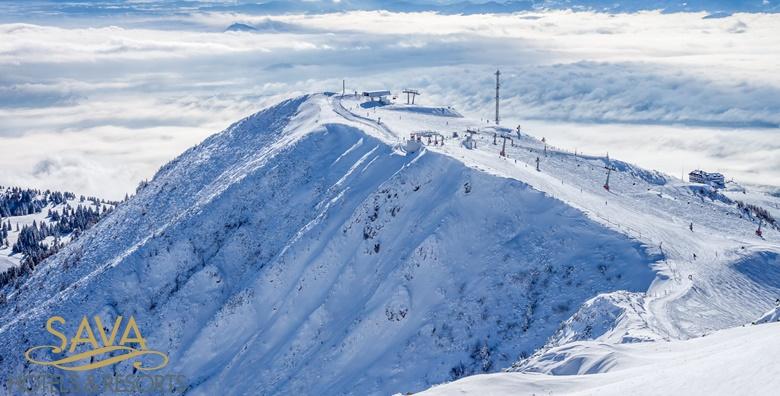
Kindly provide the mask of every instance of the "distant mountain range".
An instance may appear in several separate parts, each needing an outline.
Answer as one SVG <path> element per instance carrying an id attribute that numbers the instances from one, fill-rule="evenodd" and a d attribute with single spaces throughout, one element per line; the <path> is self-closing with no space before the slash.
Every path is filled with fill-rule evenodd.
<path id="1" fill-rule="evenodd" d="M 324 1 L 298 0 L 240 1 L 228 3 L 219 3 L 200 1 L 152 1 L 139 3 L 122 0 L 90 2 L 47 0 L 31 2 L 7 3 L 2 7 L 10 11 L 39 10 L 75 15 L 157 14 L 178 13 L 185 9 L 191 12 L 234 12 L 272 15 L 292 13 L 323 13 L 368 10 L 385 10 L 397 12 L 416 12 L 429 11 L 450 14 L 505 13 L 551 9 L 566 9 L 611 12 L 633 12 L 647 10 L 661 10 L 665 12 L 709 12 L 716 15 L 725 15 L 736 12 L 778 12 L 777 0 L 709 0 L 671 1 L 657 0 L 620 2 L 612 0 L 519 0 L 497 1 L 419 1 L 358 0 Z"/>
<path id="2" fill-rule="evenodd" d="M 367 1 L 343 0 L 337 3 L 321 1 L 285 1 L 278 0 L 265 2 L 247 2 L 229 5 L 206 6 L 206 9 L 240 11 L 251 13 L 316 13 L 361 10 L 386 10 L 400 12 L 411 12 L 432 11 L 449 14 L 506 13 L 550 9 L 565 9 L 613 12 L 633 12 L 645 10 L 662 10 L 666 12 L 691 12 L 704 11 L 714 13 L 752 12 L 774 12 L 778 8 L 773 2 L 758 0 L 741 1 L 729 0 L 716 0 L 670 1 L 658 0 L 621 2 L 605 0 L 584 0 L 580 1 L 560 0 L 465 1 L 445 2 L 417 1 L 399 1 L 371 0 Z"/>

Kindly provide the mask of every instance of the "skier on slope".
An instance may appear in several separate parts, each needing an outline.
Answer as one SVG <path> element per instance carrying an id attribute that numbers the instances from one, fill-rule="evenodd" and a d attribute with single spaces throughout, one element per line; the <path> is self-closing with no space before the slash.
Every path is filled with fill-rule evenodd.
<path id="1" fill-rule="evenodd" d="M 693 222 L 691 222 L 689 226 L 690 231 L 693 232 Z"/>

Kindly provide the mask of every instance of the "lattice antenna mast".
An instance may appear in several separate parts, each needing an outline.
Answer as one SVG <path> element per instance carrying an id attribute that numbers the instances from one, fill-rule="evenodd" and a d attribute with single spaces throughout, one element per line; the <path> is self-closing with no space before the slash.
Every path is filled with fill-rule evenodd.
<path id="1" fill-rule="evenodd" d="M 500 120 L 499 115 L 499 101 L 500 95 L 499 97 L 500 81 L 500 70 L 497 70 L 495 74 L 496 76 L 496 86 L 495 107 L 495 124 L 498 125 Z"/>

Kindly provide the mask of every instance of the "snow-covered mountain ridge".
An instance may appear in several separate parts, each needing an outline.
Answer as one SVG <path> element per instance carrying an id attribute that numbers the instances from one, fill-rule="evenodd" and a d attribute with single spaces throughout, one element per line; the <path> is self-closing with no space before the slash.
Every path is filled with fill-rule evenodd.
<path id="1" fill-rule="evenodd" d="M 227 393 L 240 395 L 298 393 L 337 394 L 385 394 L 420 390 L 467 375 L 504 369 L 548 344 L 528 361 L 565 342 L 593 339 L 617 342 L 687 338 L 752 321 L 772 307 L 780 278 L 762 273 L 777 268 L 778 234 L 767 228 L 764 239 L 756 239 L 750 217 L 716 195 L 626 163 L 554 150 L 525 134 L 513 135 L 507 158 L 499 157 L 491 135 L 509 133 L 508 129 L 481 127 L 476 150 L 467 149 L 450 133 L 483 126 L 475 120 L 418 111 L 361 107 L 357 98 L 313 95 L 289 100 L 242 120 L 165 165 L 138 194 L 54 257 L 48 259 L 0 308 L 0 351 L 3 377 L 27 371 L 22 354 L 27 347 L 48 341 L 42 325 L 53 312 L 67 317 L 134 315 L 150 344 L 170 357 L 169 369 L 189 378 L 188 395 Z M 403 150 L 402 139 L 419 130 L 439 130 L 449 139 L 413 152 Z M 609 192 L 602 187 L 606 164 L 614 165 Z M 119 364 L 114 373 L 128 373 L 132 368 Z"/>

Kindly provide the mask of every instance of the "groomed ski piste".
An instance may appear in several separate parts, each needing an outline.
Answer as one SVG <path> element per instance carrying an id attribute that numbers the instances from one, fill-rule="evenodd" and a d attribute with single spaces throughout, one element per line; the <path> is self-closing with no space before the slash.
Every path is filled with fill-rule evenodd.
<path id="1" fill-rule="evenodd" d="M 553 147 L 517 128 L 495 127 L 486 121 L 438 116 L 448 109 L 424 113 L 420 111 L 397 112 L 399 105 L 361 108 L 361 97 L 331 98 L 335 111 L 348 119 L 358 119 L 379 137 L 403 147 L 399 142 L 420 131 L 437 131 L 445 137 L 444 144 L 432 144 L 423 136 L 424 150 L 445 154 L 481 171 L 519 180 L 584 212 L 593 220 L 637 240 L 664 257 L 653 266 L 656 276 L 646 292 L 631 293 L 622 291 L 599 295 L 589 301 L 552 336 L 546 345 L 529 358 L 519 362 L 506 373 L 471 377 L 423 394 L 628 394 L 699 394 L 770 393 L 780 385 L 780 369 L 774 359 L 780 351 L 780 324 L 719 332 L 724 329 L 779 320 L 776 307 L 780 292 L 780 242 L 778 230 L 764 228 L 761 238 L 755 233 L 759 220 L 737 210 L 732 200 L 710 187 L 691 183 L 605 156 L 583 154 Z M 772 209 L 780 200 L 765 193 L 751 199 Z M 464 147 L 465 130 L 478 131 L 475 150 Z M 620 374 L 582 377 L 584 375 L 618 371 L 633 368 Z M 609 177 L 609 189 L 605 188 L 608 167 L 614 168 Z M 736 199 L 745 199 L 736 194 L 729 194 Z M 502 136 L 510 137 L 505 146 Z M 506 156 L 499 155 L 503 146 Z"/>
<path id="2" fill-rule="evenodd" d="M 110 324 L 117 315 L 134 316 L 151 348 L 169 355 L 169 369 L 188 378 L 187 395 L 357 394 L 374 395 L 428 391 L 440 394 L 588 393 L 606 384 L 610 390 L 633 389 L 635 394 L 656 394 L 655 388 L 629 386 L 676 375 L 673 390 L 690 394 L 713 382 L 752 378 L 748 393 L 765 393 L 778 387 L 778 370 L 767 364 L 780 345 L 771 335 L 778 324 L 750 324 L 776 321 L 775 302 L 780 295 L 780 234 L 768 225 L 756 236 L 757 221 L 716 191 L 594 153 L 575 153 L 547 145 L 536 137 L 544 133 L 491 126 L 447 108 L 402 105 L 366 107 L 360 97 L 318 93 L 288 100 L 241 120 L 166 164 L 137 194 L 36 269 L 28 280 L 3 290 L 7 301 L 0 305 L 0 377 L 25 373 L 24 349 L 52 342 L 42 328 L 53 311 L 67 319 L 98 313 Z M 408 143 L 412 133 L 444 136 L 444 144 Z M 465 130 L 475 130 L 476 148 L 464 146 Z M 132 374 L 132 367 L 117 364 L 112 370 L 115 375 Z M 731 358 L 731 377 L 723 379 L 723 357 Z M 666 362 L 680 370 L 657 371 Z M 511 137 L 501 157 L 502 136 Z M 695 367 L 702 376 L 688 376 Z"/>
<path id="3" fill-rule="evenodd" d="M 780 274 L 775 273 L 780 239 L 777 230 L 767 229 L 762 238 L 755 235 L 759 220 L 746 217 L 716 191 L 710 197 L 698 191 L 713 191 L 708 187 L 690 183 L 653 171 L 648 171 L 619 160 L 560 150 L 524 133 L 519 138 L 514 128 L 496 127 L 470 119 L 431 116 L 385 111 L 380 107 L 359 111 L 361 99 L 332 97 L 331 102 L 338 114 L 352 120 L 359 120 L 366 131 L 398 147 L 412 133 L 420 131 L 438 131 L 447 137 L 443 145 L 424 144 L 424 150 L 448 155 L 479 171 L 519 180 L 582 211 L 595 221 L 638 240 L 664 257 L 656 266 L 657 277 L 646 293 L 611 296 L 616 303 L 641 310 L 623 324 L 637 320 L 621 334 L 613 334 L 611 341 L 630 340 L 683 339 L 705 335 L 715 330 L 742 325 L 757 319 L 755 313 L 771 309 L 780 295 L 762 286 L 773 285 L 780 286 Z M 470 150 L 461 145 L 466 129 L 479 129 L 476 149 Z M 513 143 L 506 142 L 506 158 L 499 155 L 502 145 L 501 134 L 513 138 Z M 608 191 L 605 187 L 608 165 L 615 168 L 610 177 Z M 451 138 L 451 132 L 459 132 L 460 138 Z M 639 312 L 650 312 L 645 319 Z M 535 167 L 539 157 L 539 172 Z M 493 145 L 495 132 L 499 135 Z"/>

